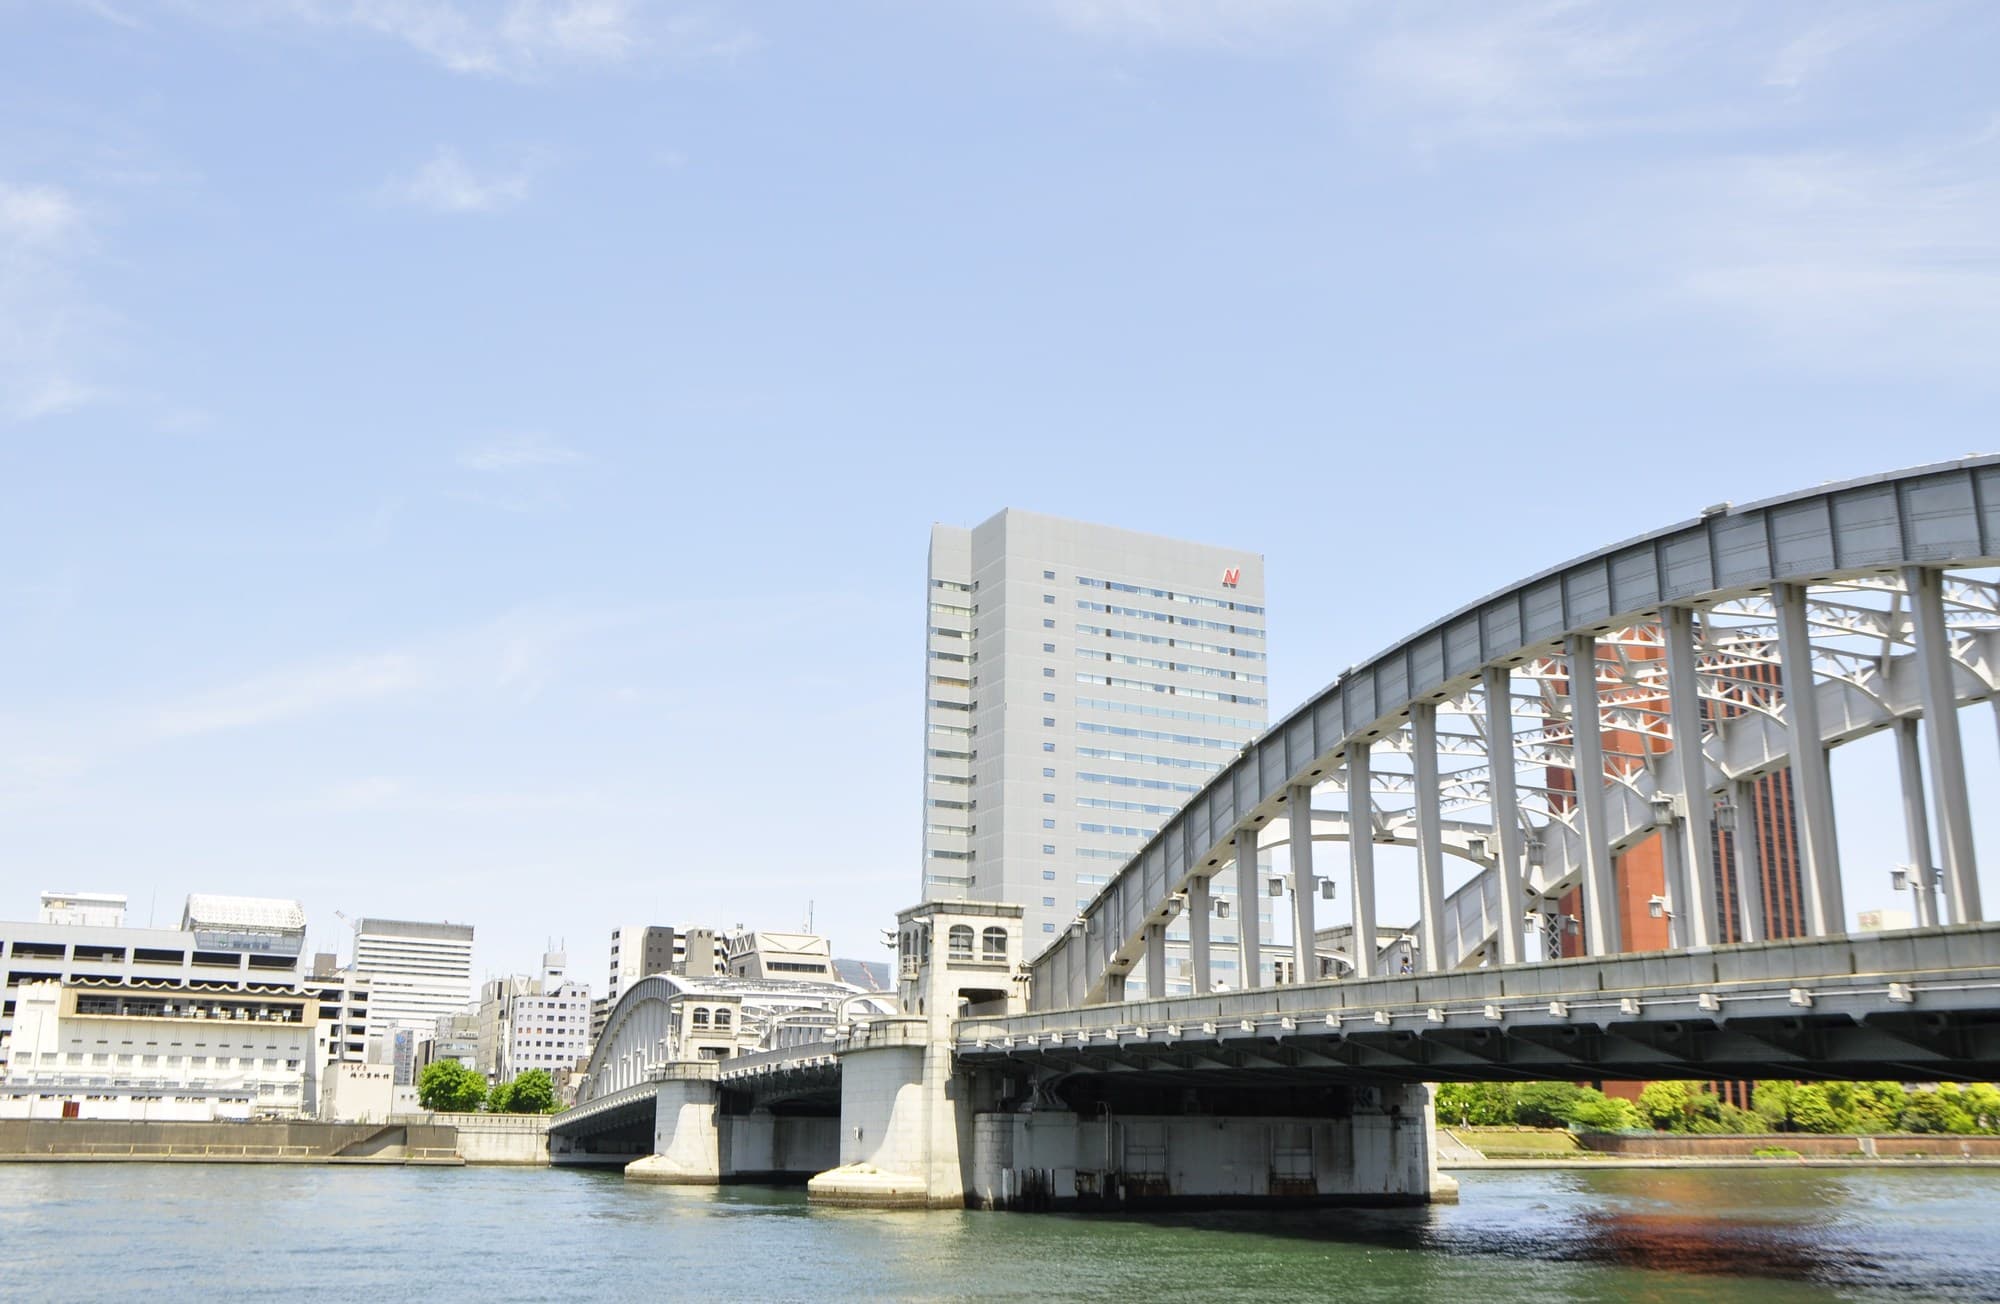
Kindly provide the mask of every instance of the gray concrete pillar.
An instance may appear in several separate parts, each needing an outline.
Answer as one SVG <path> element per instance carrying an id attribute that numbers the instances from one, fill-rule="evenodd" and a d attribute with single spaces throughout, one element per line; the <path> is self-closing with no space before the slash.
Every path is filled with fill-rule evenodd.
<path id="1" fill-rule="evenodd" d="M 1761 835 L 1758 827 L 1755 780 L 1735 780 L 1730 785 L 1731 800 L 1736 812 L 1731 844 L 1735 853 L 1740 924 L 1740 941 L 1748 943 L 1766 941 Z"/>
<path id="2" fill-rule="evenodd" d="M 1196 995 L 1206 995 L 1211 989 L 1211 970 L 1210 925 L 1212 908 L 1209 882 L 1206 877 L 1197 876 L 1190 880 L 1187 893 L 1188 939 L 1192 992 Z"/>
<path id="3" fill-rule="evenodd" d="M 1592 635 L 1570 635 L 1566 648 L 1573 733 L 1573 771 L 1576 793 L 1575 816 L 1584 857 L 1582 889 L 1586 952 L 1592 956 L 1612 955 L 1623 949 L 1617 907 L 1614 862 L 1609 848 L 1600 709 L 1596 686 L 1596 641 Z"/>
<path id="4" fill-rule="evenodd" d="M 1150 999 L 1161 999 L 1166 993 L 1166 924 L 1156 923 L 1147 926 L 1145 932 L 1145 954 L 1147 994 Z"/>
<path id="5" fill-rule="evenodd" d="M 1346 765 L 1351 878 L 1353 975 L 1366 978 L 1375 974 L 1377 925 L 1375 903 L 1374 821 L 1372 795 L 1371 743 L 1359 739 L 1348 744 Z"/>
<path id="6" fill-rule="evenodd" d="M 1420 917 L 1418 935 L 1420 970 L 1430 972 L 1446 968 L 1441 913 L 1444 899 L 1441 806 L 1436 726 L 1436 704 L 1427 702 L 1411 707 L 1411 731 L 1415 781 L 1415 810 L 1418 838 Z"/>
<path id="7" fill-rule="evenodd" d="M 1491 801 L 1495 841 L 1499 910 L 1499 963 L 1513 964 L 1522 962 L 1525 905 L 1525 841 L 1519 815 L 1513 735 L 1511 672 L 1505 667 L 1489 667 L 1481 676 L 1485 702 Z"/>
<path id="8" fill-rule="evenodd" d="M 1794 795 L 1799 804 L 1799 821 L 1810 934 L 1821 936 L 1846 932 L 1846 917 L 1838 851 L 1829 761 L 1823 738 L 1811 648 L 1806 589 L 1794 584 L 1773 584 L 1770 592 L 1777 613 L 1786 715 L 1789 724 Z"/>
<path id="9" fill-rule="evenodd" d="M 1113 970 L 1106 972 L 1104 1003 L 1123 1003 L 1126 999 L 1127 972 Z"/>
<path id="10" fill-rule="evenodd" d="M 1900 784 L 1909 860 L 1913 873 L 1912 885 L 1914 922 L 1923 928 L 1937 924 L 1937 901 L 1933 879 L 1934 866 L 1924 785 L 1917 716 L 1900 717 L 1896 723 Z"/>
<path id="11" fill-rule="evenodd" d="M 1301 983 L 1317 980 L 1315 901 L 1317 886 L 1314 870 L 1311 805 L 1312 787 L 1309 783 L 1290 786 L 1287 800 L 1290 820 L 1289 851 L 1292 869 L 1294 906 L 1294 980 Z"/>
<path id="12" fill-rule="evenodd" d="M 1680 945 L 1700 947 L 1713 945 L 1721 935 L 1715 919 L 1716 885 L 1712 808 L 1704 749 L 1692 610 L 1669 606 L 1663 613 L 1671 730 L 1677 773 L 1676 827 L 1662 830 L 1665 842 L 1678 842 L 1675 852 L 1687 879 L 1674 904 L 1681 929 Z"/>
<path id="13" fill-rule="evenodd" d="M 1261 986 L 1261 951 L 1260 918 L 1262 894 L 1258 866 L 1258 831 L 1254 828 L 1238 829 L 1235 835 L 1236 877 L 1239 908 L 1239 985 L 1245 990 Z"/>
<path id="14" fill-rule="evenodd" d="M 1931 796 L 1938 820 L 1939 865 L 1952 924 L 1974 922 L 1983 919 L 1956 698 L 1950 636 L 1944 613 L 1941 571 L 1910 566 L 1902 572 L 1912 609 L 1925 735 L 1928 744 Z"/>

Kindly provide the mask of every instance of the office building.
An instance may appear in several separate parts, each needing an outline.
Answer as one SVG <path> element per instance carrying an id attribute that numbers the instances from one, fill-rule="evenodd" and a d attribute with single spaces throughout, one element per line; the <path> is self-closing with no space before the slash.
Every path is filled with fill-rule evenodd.
<path id="1" fill-rule="evenodd" d="M 352 970 L 370 978 L 369 1035 L 393 1042 L 393 1032 L 404 1029 L 424 1038 L 433 1034 L 439 1019 L 463 1009 L 472 999 L 471 956 L 474 932 L 471 925 L 364 918 L 356 926 Z"/>
<path id="2" fill-rule="evenodd" d="M 298 991 L 306 915 L 299 902 L 212 896 L 189 897 L 180 929 L 132 928 L 105 922 L 0 922 L 0 1066 L 9 1058 L 20 985 L 33 982 L 125 984 L 155 988 L 292 992 Z M 122 918 L 121 898 L 102 894 L 42 894 L 42 918 L 85 921 Z"/>
<path id="3" fill-rule="evenodd" d="M 968 899 L 1022 904 L 1030 956 L 1047 944 L 1176 811 L 1265 727 L 1269 718 L 1263 562 L 1260 555 L 1008 510 L 970 529 L 938 524 L 932 529 L 927 580 L 923 899 Z M 1234 919 L 1219 919 L 1213 932 L 1217 986 L 1235 987 Z M 1187 961 L 1180 947 L 1169 947 L 1169 991 L 1188 990 Z M 1184 921 L 1169 936 L 1170 943 L 1185 939 Z"/>
<path id="4" fill-rule="evenodd" d="M 146 981 L 88 978 L 72 981 L 39 979 L 20 983 L 16 996 L 13 1048 L 0 1081 L 0 1117 L 207 1121 L 261 1116 L 294 1117 L 313 1111 L 314 999 L 300 992 L 257 991 L 217 982 L 163 988 Z"/>
<path id="5" fill-rule="evenodd" d="M 473 1066 L 494 1083 L 511 1080 L 527 1070 L 542 1069 L 554 1076 L 568 1073 L 590 1053 L 591 1000 L 587 986 L 566 980 L 567 956 L 562 952 L 545 953 L 541 977 L 517 976 L 485 982 L 477 1022 L 477 1048 Z"/>
<path id="6" fill-rule="evenodd" d="M 734 934 L 727 939 L 726 972 L 729 976 L 749 979 L 782 978 L 836 981 L 829 942 L 826 938 L 807 933 L 759 930 Z"/>

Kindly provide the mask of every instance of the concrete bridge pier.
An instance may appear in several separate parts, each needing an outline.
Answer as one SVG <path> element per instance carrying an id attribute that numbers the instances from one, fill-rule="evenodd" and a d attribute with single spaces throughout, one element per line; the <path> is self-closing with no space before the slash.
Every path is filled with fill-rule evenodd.
<path id="1" fill-rule="evenodd" d="M 926 1018 L 879 1020 L 857 1032 L 841 1059 L 840 1165 L 811 1179 L 807 1185 L 811 1202 L 838 1206 L 952 1208 L 964 1206 L 966 1187 L 960 1160 L 961 1142 L 970 1124 L 960 1084 L 953 1076 L 949 1041 L 935 1034 Z"/>
<path id="2" fill-rule="evenodd" d="M 670 1063 L 663 1068 L 656 1092 L 654 1154 L 630 1162 L 623 1171 L 627 1180 L 678 1185 L 718 1185 L 722 1176 L 721 1149 L 718 1122 L 717 1064 L 711 1060 Z"/>

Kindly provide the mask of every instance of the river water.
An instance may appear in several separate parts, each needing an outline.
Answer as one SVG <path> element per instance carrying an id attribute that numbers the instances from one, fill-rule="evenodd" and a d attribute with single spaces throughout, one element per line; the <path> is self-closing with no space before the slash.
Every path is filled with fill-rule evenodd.
<path id="1" fill-rule="evenodd" d="M 2000 1300 L 2000 1171 L 1863 1169 L 1496 1171 L 1462 1173 L 1462 1204 L 1415 1210 L 1137 1216 L 863 1212 L 808 1209 L 802 1190 L 743 1187 L 704 1189 L 628 1185 L 614 1171 L 84 1164 L 0 1164 L 0 1299 L 42 1301 L 318 1298 L 374 1301 L 645 1300 L 1049 1299 L 1439 1301 L 1467 1304 L 1512 1300 Z"/>

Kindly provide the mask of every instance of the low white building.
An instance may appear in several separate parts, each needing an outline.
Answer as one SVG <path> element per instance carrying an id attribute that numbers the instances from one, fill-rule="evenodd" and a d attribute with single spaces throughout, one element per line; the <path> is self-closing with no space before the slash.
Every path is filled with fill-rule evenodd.
<path id="1" fill-rule="evenodd" d="M 260 1116 L 294 1117 L 310 1113 L 316 1092 L 314 1054 L 317 1002 L 304 992 L 253 992 L 219 984 L 172 986 L 107 981 L 68 983 L 47 980 L 24 983 L 17 988 L 13 1051 L 0 1084 L 0 1117 L 70 1117 L 116 1119 L 244 1119 Z"/>
<path id="2" fill-rule="evenodd" d="M 727 939 L 727 975 L 737 978 L 760 979 L 772 978 L 837 982 L 828 939 L 811 933 L 758 930 L 735 934 Z"/>

